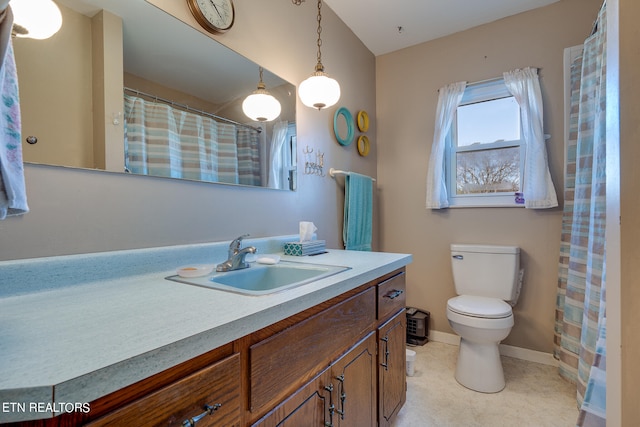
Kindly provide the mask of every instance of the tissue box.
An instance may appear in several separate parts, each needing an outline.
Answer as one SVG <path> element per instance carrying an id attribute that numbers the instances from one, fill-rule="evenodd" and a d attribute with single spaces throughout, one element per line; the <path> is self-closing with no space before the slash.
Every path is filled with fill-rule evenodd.
<path id="1" fill-rule="evenodd" d="M 311 255 L 319 253 L 324 252 L 326 248 L 326 240 L 313 240 L 315 241 L 301 242 L 288 242 L 284 244 L 284 254 L 292 256 L 302 256 Z"/>

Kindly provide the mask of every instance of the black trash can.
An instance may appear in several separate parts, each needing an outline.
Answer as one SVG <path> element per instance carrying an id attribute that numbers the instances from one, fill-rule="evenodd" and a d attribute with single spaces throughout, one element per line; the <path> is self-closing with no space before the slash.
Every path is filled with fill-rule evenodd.
<path id="1" fill-rule="evenodd" d="M 407 307 L 406 316 L 406 321 L 407 325 L 406 332 L 406 343 L 412 345 L 424 345 L 428 340 L 428 332 L 430 312 L 410 307 Z"/>

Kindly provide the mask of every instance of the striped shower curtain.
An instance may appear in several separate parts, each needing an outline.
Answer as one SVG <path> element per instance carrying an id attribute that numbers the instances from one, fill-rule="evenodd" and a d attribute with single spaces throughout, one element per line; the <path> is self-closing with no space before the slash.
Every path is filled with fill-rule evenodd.
<path id="1" fill-rule="evenodd" d="M 237 137 L 236 126 L 232 124 L 220 123 L 218 125 L 218 151 L 219 155 L 218 159 L 219 173 L 218 182 L 234 184 L 239 184 L 238 169 L 238 156 Z"/>
<path id="2" fill-rule="evenodd" d="M 125 96 L 125 168 L 132 173 L 155 176 L 182 178 L 182 164 L 178 126 L 170 106 L 165 104 L 148 102 L 140 98 Z"/>
<path id="3" fill-rule="evenodd" d="M 575 60 L 571 67 L 571 102 L 569 136 L 566 164 L 565 187 L 565 200 L 562 226 L 555 331 L 555 355 L 559 362 L 559 371 L 562 376 L 577 385 L 577 400 L 581 410 L 577 425 L 584 426 L 606 425 L 605 402 L 605 327 L 606 323 L 605 300 L 605 278 L 606 162 L 605 152 L 606 140 L 605 112 L 606 82 L 605 46 L 606 40 L 606 3 L 601 10 L 592 35 L 585 41 L 582 55 Z"/>
<path id="4" fill-rule="evenodd" d="M 174 110 L 173 114 L 177 123 L 181 158 L 181 178 L 213 182 L 218 181 L 218 147 L 216 142 L 218 137 L 218 124 L 210 118 L 197 115 L 179 110 Z"/>
<path id="5" fill-rule="evenodd" d="M 257 131 L 240 127 L 233 124 L 218 122 L 209 117 L 173 108 L 167 104 L 146 100 L 135 96 L 125 95 L 125 166 L 130 173 L 236 184 L 260 185 L 260 160 Z"/>
<path id="6" fill-rule="evenodd" d="M 238 167 L 239 183 L 244 185 L 261 186 L 261 168 L 259 146 L 259 134 L 254 130 L 246 128 L 239 128 L 237 134 L 238 160 Z"/>

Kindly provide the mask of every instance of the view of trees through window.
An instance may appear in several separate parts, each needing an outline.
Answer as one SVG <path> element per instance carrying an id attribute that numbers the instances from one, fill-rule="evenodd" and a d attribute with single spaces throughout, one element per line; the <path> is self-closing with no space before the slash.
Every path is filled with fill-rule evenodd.
<path id="1" fill-rule="evenodd" d="M 489 193 L 512 193 L 520 191 L 520 112 L 518 104 L 512 96 L 458 106 L 456 114 L 456 136 L 455 165 L 456 177 L 455 190 L 457 195 Z"/>
<path id="2" fill-rule="evenodd" d="M 461 152 L 457 153 L 456 170 L 456 194 L 462 194 L 516 192 L 520 191 L 520 147 L 510 147 L 506 148 Z"/>

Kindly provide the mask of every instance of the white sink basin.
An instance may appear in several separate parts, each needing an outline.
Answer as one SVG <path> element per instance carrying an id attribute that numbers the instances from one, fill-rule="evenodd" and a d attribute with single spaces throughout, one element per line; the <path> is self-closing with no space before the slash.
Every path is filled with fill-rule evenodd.
<path id="1" fill-rule="evenodd" d="M 252 264 L 249 268 L 227 272 L 217 272 L 206 277 L 192 278 L 186 278 L 178 276 L 171 276 L 166 278 L 181 283 L 249 295 L 264 295 L 282 291 L 303 285 L 338 273 L 349 269 L 349 267 L 340 266 L 320 265 L 283 261 L 274 265 Z"/>

